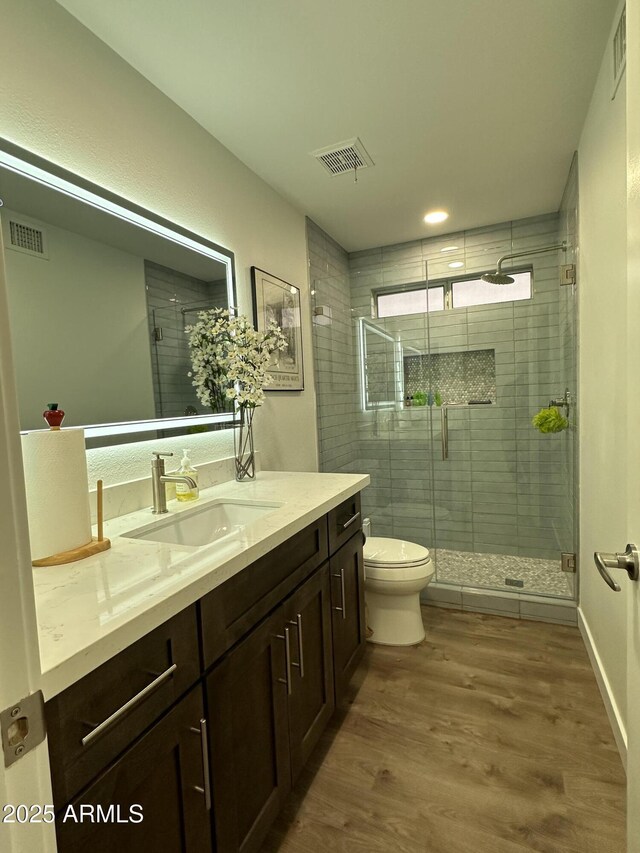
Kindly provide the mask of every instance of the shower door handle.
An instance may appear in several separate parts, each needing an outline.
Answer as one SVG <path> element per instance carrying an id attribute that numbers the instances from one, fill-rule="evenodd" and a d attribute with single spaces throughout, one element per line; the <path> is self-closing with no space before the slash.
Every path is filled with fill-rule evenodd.
<path id="1" fill-rule="evenodd" d="M 448 423 L 448 411 L 447 407 L 443 405 L 441 408 L 441 430 L 442 452 L 442 460 L 445 461 L 449 459 L 449 446 Z"/>
<path id="2" fill-rule="evenodd" d="M 603 579 L 611 589 L 617 592 L 622 591 L 617 582 L 609 574 L 608 569 L 622 569 L 626 571 L 630 580 L 634 581 L 638 581 L 640 574 L 640 556 L 637 548 L 635 544 L 627 544 L 625 552 L 612 554 L 596 552 L 594 554 L 594 559 L 598 570 Z"/>

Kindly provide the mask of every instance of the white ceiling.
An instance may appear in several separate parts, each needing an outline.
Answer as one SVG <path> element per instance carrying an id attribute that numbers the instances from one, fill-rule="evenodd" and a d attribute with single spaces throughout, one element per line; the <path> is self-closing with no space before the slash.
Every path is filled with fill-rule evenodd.
<path id="1" fill-rule="evenodd" d="M 259 175 L 351 251 L 533 215 L 557 209 L 606 43 L 618 0 L 258 0 L 58 0 L 69 11 L 179 105 Z M 329 176 L 308 152 L 358 135 L 376 165 L 360 172 L 357 185 L 351 175 Z M 421 221 L 426 210 L 442 207 L 451 212 L 448 222 L 432 228 Z"/>

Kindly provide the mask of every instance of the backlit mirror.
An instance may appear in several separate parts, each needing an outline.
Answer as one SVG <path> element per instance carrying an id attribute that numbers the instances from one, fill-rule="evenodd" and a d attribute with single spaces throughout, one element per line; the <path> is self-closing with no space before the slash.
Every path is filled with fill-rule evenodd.
<path id="1" fill-rule="evenodd" d="M 199 310 L 236 306 L 233 253 L 129 203 L 6 142 L 0 142 L 0 209 L 12 342 L 17 380 L 21 430 L 46 429 L 41 412 L 53 401 L 66 411 L 64 426 L 85 426 L 87 440 L 103 444 L 223 428 L 232 420 L 232 403 L 222 411 L 209 411 L 198 401 L 189 376 L 190 364 L 185 327 L 196 321 Z"/>

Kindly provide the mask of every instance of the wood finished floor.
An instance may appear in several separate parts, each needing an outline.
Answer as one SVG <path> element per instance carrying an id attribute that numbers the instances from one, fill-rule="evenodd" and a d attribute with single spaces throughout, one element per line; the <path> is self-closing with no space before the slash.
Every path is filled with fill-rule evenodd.
<path id="1" fill-rule="evenodd" d="M 580 634 L 576 628 L 434 608 L 424 608 L 427 637 L 421 645 L 404 649 L 369 645 L 351 705 L 325 735 L 262 848 L 262 853 L 495 853 L 625 853 L 625 775 Z"/>

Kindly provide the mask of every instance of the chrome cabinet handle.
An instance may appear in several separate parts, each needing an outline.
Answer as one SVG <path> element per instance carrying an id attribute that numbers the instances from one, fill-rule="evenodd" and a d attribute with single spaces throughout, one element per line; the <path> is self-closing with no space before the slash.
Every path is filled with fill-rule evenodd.
<path id="1" fill-rule="evenodd" d="M 285 626 L 283 635 L 276 635 L 278 639 L 284 640 L 285 646 L 285 664 L 286 672 L 285 679 L 278 679 L 280 683 L 286 684 L 287 688 L 287 694 L 292 695 L 292 679 L 291 668 L 292 664 L 291 659 L 290 636 L 289 628 Z"/>
<path id="2" fill-rule="evenodd" d="M 447 407 L 443 405 L 441 408 L 441 431 L 442 453 L 442 460 L 445 461 L 449 459 L 449 446 L 448 423 L 448 411 Z"/>
<path id="3" fill-rule="evenodd" d="M 341 606 L 334 607 L 334 609 L 342 614 L 342 619 L 346 621 L 346 607 L 345 603 L 346 599 L 345 588 L 345 574 L 344 569 L 342 566 L 339 573 L 332 573 L 332 576 L 336 578 L 340 578 L 341 586 Z"/>
<path id="4" fill-rule="evenodd" d="M 342 529 L 345 530 L 360 518 L 360 512 L 356 512 L 349 520 L 342 525 Z"/>
<path id="5" fill-rule="evenodd" d="M 82 746 L 86 746 L 101 735 L 109 728 L 119 721 L 120 719 L 157 689 L 162 683 L 172 677 L 177 669 L 177 664 L 174 664 L 158 676 L 149 684 L 96 727 L 81 740 Z"/>
<path id="6" fill-rule="evenodd" d="M 300 669 L 300 677 L 304 679 L 304 658 L 303 639 L 302 616 L 298 612 L 296 620 L 289 620 L 289 624 L 297 628 L 298 650 L 298 663 L 293 662 L 292 665 Z"/>
<path id="7" fill-rule="evenodd" d="M 634 581 L 638 581 L 640 574 L 640 556 L 637 548 L 635 544 L 627 544 L 625 552 L 612 554 L 606 553 L 595 552 L 594 557 L 595 563 L 598 570 L 603 579 L 611 589 L 617 592 L 622 591 L 617 582 L 613 579 L 607 570 L 610 569 L 621 569 L 626 571 L 630 580 Z"/>
<path id="8" fill-rule="evenodd" d="M 207 721 L 204 717 L 200 722 L 199 728 L 191 727 L 192 732 L 199 735 L 201 739 L 201 743 L 204 787 L 198 786 L 194 786 L 195 791 L 204 795 L 206 809 L 210 812 L 212 803 L 211 792 L 210 766 L 208 748 L 208 726 Z"/>

